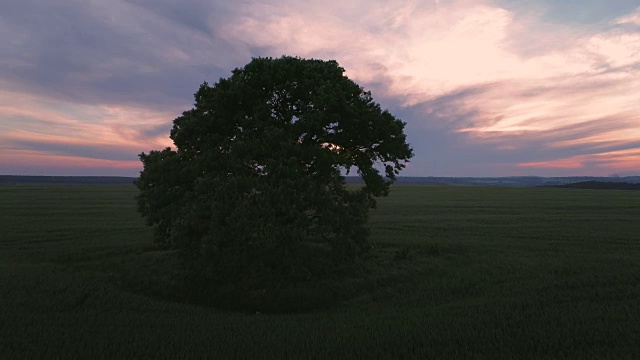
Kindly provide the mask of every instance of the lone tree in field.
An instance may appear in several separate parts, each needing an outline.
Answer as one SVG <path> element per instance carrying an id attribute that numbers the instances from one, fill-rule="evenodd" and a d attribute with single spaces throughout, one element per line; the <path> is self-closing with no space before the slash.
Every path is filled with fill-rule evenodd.
<path id="1" fill-rule="evenodd" d="M 297 280 L 314 277 L 341 261 L 354 258 L 367 247 L 366 221 L 369 208 L 375 206 L 375 197 L 387 195 L 390 185 L 413 153 L 403 132 L 405 124 L 373 101 L 371 94 L 343 75 L 344 71 L 335 61 L 309 60 L 291 57 L 256 58 L 244 67 L 233 70 L 231 78 L 221 79 L 214 85 L 202 84 L 195 95 L 195 107 L 174 120 L 170 136 L 176 148 L 139 154 L 144 167 L 136 184 L 139 189 L 138 206 L 147 223 L 154 226 L 156 240 L 194 255 L 216 279 L 237 282 L 249 279 Z M 347 187 L 342 174 L 354 170 L 361 176 L 365 185 L 361 187 Z"/>

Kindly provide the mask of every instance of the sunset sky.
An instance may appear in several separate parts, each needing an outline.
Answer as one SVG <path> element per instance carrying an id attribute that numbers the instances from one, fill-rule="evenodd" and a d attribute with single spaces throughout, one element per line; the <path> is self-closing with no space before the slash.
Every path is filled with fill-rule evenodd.
<path id="1" fill-rule="evenodd" d="M 193 106 L 193 94 L 204 80 L 213 83 L 256 57 L 288 55 L 339 61 L 349 77 L 371 92 L 375 100 L 407 123 L 406 132 L 416 155 L 402 175 L 413 176 L 503 176 L 640 175 L 640 0 L 327 0 L 317 1 L 271 0 L 22 0 L 0 2 L 0 174 L 41 175 L 112 175 L 137 176 L 142 167 L 136 154 L 172 145 L 168 135 L 174 118 Z"/>

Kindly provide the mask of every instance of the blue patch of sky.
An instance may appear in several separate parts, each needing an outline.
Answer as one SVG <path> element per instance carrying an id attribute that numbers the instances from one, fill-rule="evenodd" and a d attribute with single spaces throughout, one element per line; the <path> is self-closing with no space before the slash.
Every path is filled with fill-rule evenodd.
<path id="1" fill-rule="evenodd" d="M 580 24 L 585 25 L 606 24 L 619 17 L 629 14 L 640 7 L 640 1 L 636 0 L 496 0 L 497 4 L 504 8 L 518 12 L 525 11 L 533 11 L 542 13 L 544 20 L 551 22 L 567 24 Z"/>

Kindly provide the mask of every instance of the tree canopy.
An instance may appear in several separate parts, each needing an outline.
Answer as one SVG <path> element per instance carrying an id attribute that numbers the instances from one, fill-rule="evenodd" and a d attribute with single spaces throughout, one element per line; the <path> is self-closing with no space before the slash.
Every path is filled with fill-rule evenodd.
<path id="1" fill-rule="evenodd" d="M 195 95 L 195 106 L 175 119 L 170 135 L 176 147 L 139 154 L 144 167 L 136 184 L 139 189 L 138 207 L 148 224 L 154 226 L 156 241 L 182 250 L 198 258 L 216 279 L 250 279 L 270 277 L 282 279 L 306 279 L 321 273 L 337 261 L 352 259 L 368 247 L 366 225 L 368 210 L 375 205 L 375 197 L 387 195 L 390 186 L 413 154 L 404 134 L 405 124 L 377 104 L 369 93 L 344 75 L 344 70 L 334 61 L 310 60 L 293 57 L 256 58 L 242 68 L 234 69 L 230 78 L 222 78 L 212 86 L 204 82 Z M 362 177 L 364 186 L 348 187 L 343 175 L 354 171 Z"/>

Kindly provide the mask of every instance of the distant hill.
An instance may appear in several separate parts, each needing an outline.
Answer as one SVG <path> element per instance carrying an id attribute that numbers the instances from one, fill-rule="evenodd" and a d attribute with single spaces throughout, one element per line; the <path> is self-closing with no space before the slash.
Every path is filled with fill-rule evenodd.
<path id="1" fill-rule="evenodd" d="M 91 176 L 29 176 L 7 175 L 0 175 L 0 185 L 41 184 L 85 184 L 108 185 L 132 185 L 136 178 L 130 177 Z"/>
<path id="2" fill-rule="evenodd" d="M 464 186 L 497 186 L 520 187 L 555 186 L 586 182 L 640 184 L 640 176 L 618 177 L 546 177 L 523 176 L 519 177 L 397 177 L 397 184 L 457 185 Z M 0 185 L 17 184 L 101 184 L 105 185 L 132 184 L 136 178 L 130 177 L 88 176 L 30 176 L 0 175 Z M 356 176 L 346 176 L 347 183 L 362 183 L 361 177 Z"/>
<path id="3" fill-rule="evenodd" d="M 602 189 L 625 190 L 640 190 L 640 184 L 636 184 L 623 182 L 612 182 L 590 181 L 586 181 L 584 182 L 580 182 L 561 185 L 557 185 L 549 186 L 548 187 L 566 188 L 583 189 Z"/>
<path id="4" fill-rule="evenodd" d="M 616 177 L 547 177 L 525 176 L 518 176 L 514 177 L 397 177 L 397 184 L 418 184 L 441 185 L 485 186 L 533 187 L 559 185 L 563 185 L 573 183 L 590 181 L 607 182 L 622 182 L 634 184 L 640 184 L 640 176 Z M 360 177 L 346 177 L 347 183 L 362 183 Z"/>

